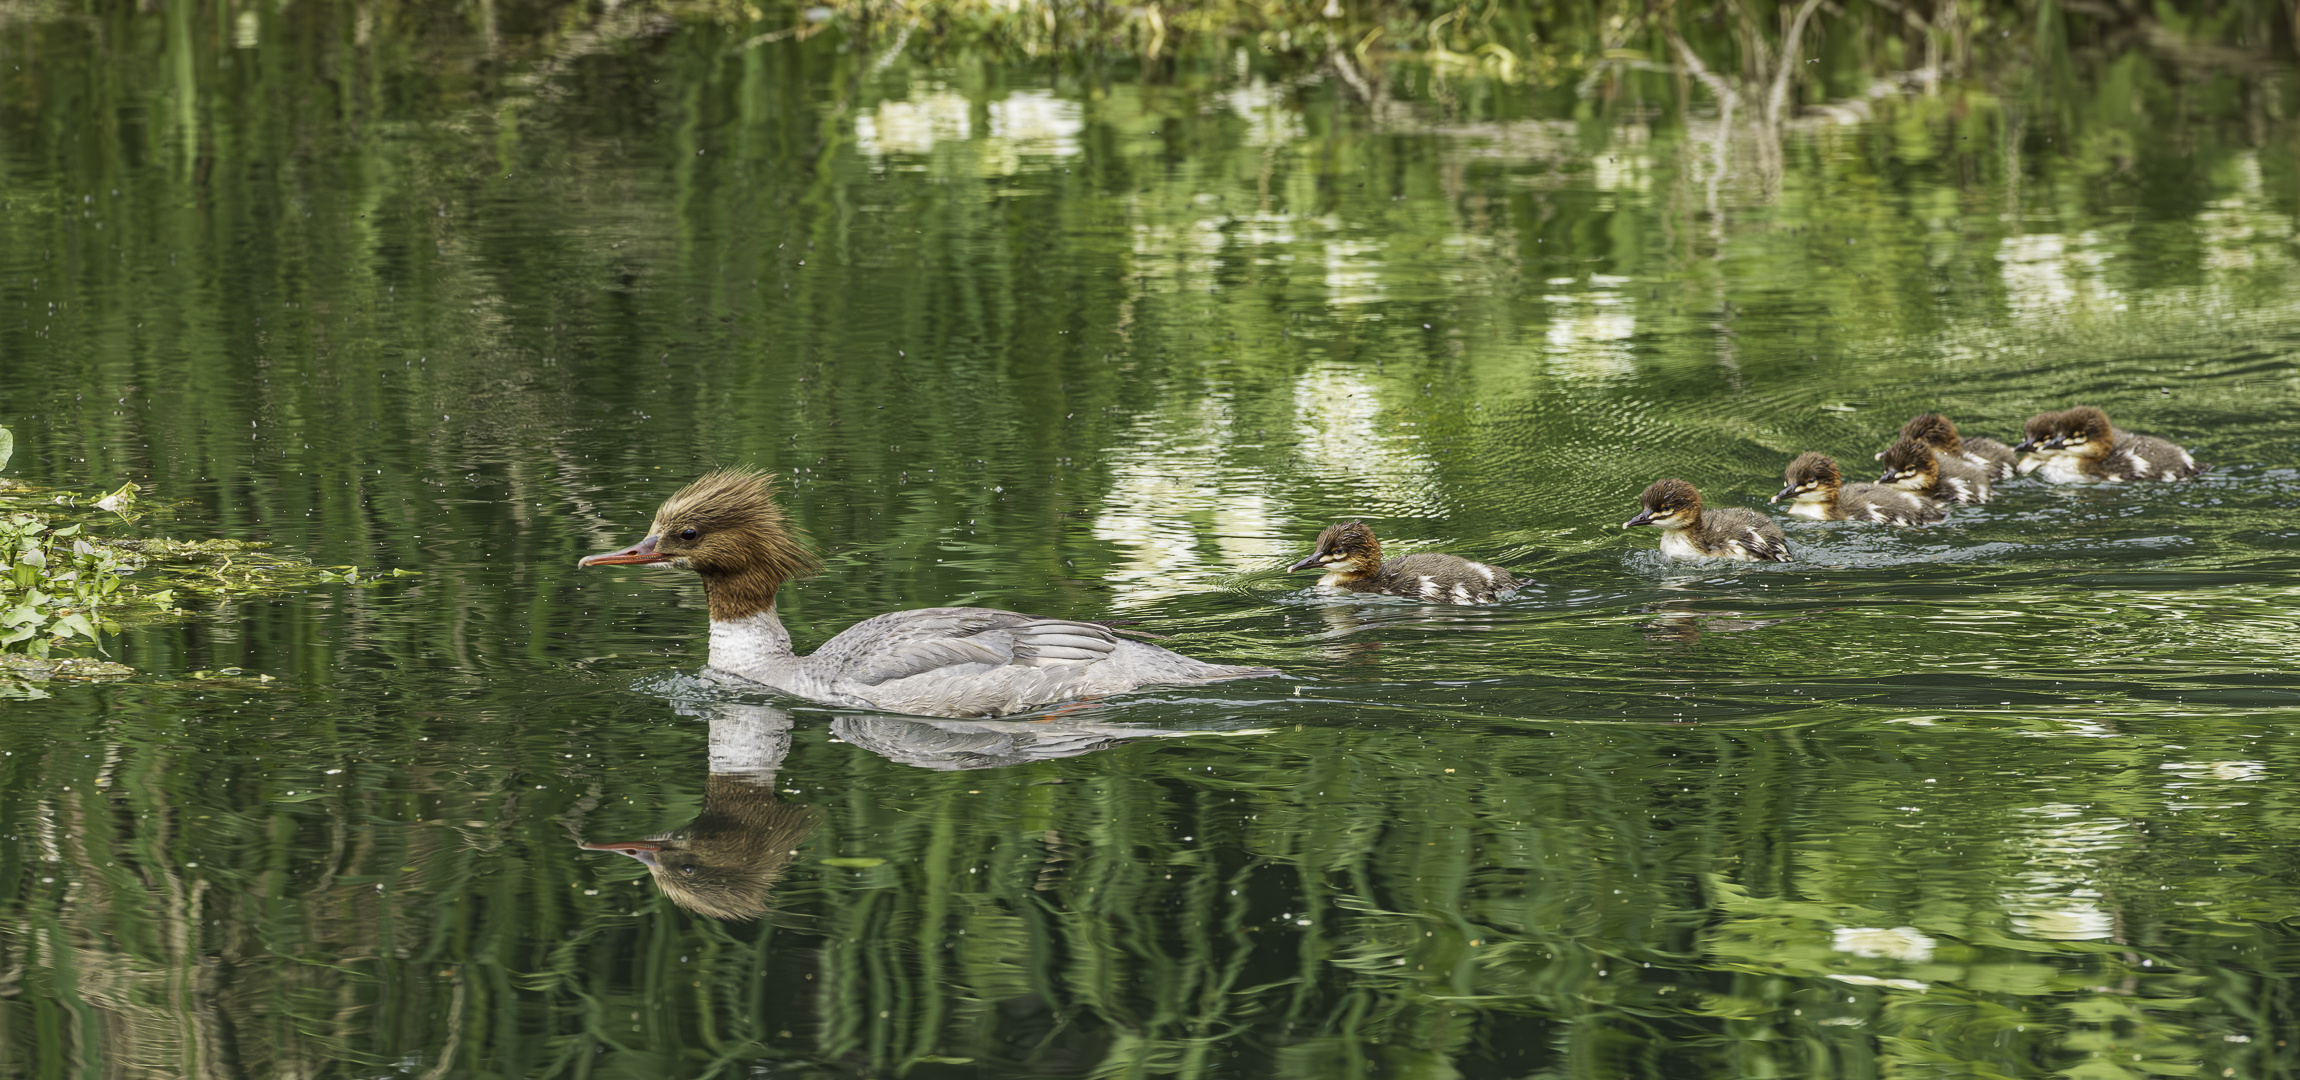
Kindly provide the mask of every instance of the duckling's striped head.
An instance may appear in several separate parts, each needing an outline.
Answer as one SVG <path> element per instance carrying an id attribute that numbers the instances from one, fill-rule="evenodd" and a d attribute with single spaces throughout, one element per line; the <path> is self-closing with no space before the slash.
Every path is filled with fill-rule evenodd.
<path id="1" fill-rule="evenodd" d="M 1623 524 L 1623 529 L 1648 525 L 1666 529 L 1686 528 L 1698 522 L 1702 513 L 1702 501 L 1698 490 L 1688 482 L 1677 478 L 1665 478 L 1650 485 L 1640 496 L 1641 511 Z"/>
<path id="2" fill-rule="evenodd" d="M 1795 459 L 1784 471 L 1785 487 L 1770 500 L 1776 502 L 1786 499 L 1798 501 L 1825 502 L 1835 498 L 1843 483 L 1841 471 L 1837 463 L 1831 458 L 1818 452 L 1806 452 Z"/>
<path id="3" fill-rule="evenodd" d="M 2066 413 L 2059 411 L 2050 411 L 2034 415 L 2024 423 L 2023 440 L 2012 449 L 2021 452 L 2029 452 L 2044 449 L 2060 434 L 2060 426 Z"/>
<path id="4" fill-rule="evenodd" d="M 1322 531 L 1311 554 L 1289 567 L 1290 571 L 1321 569 L 1368 573 L 1379 568 L 1381 561 L 1381 545 L 1371 529 L 1362 522 L 1353 520 L 1332 525 Z"/>
<path id="5" fill-rule="evenodd" d="M 1904 438 L 1879 456 L 1886 470 L 1877 482 L 1917 490 L 1932 487 L 1938 477 L 1939 463 L 1936 448 L 1921 441 Z"/>
<path id="6" fill-rule="evenodd" d="M 2048 446 L 2073 452 L 2094 454 L 2103 453 L 2113 442 L 2113 427 L 2105 411 L 2095 407 L 2079 406 L 2065 411 L 2058 418 L 2055 436 Z"/>

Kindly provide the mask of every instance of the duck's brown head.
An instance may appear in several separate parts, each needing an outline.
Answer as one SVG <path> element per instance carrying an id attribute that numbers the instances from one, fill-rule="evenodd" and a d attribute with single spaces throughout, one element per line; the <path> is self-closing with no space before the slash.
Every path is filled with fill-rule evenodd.
<path id="1" fill-rule="evenodd" d="M 1323 569 L 1351 576 L 1374 573 L 1381 566 L 1381 546 L 1370 527 L 1359 521 L 1348 521 L 1329 526 L 1321 532 L 1312 553 L 1291 566 L 1288 570 Z"/>
<path id="2" fill-rule="evenodd" d="M 771 608 L 778 585 L 819 570 L 819 562 L 772 496 L 771 476 L 751 469 L 720 469 L 697 480 L 670 497 L 657 512 L 648 536 L 630 548 L 581 559 L 579 567 L 664 563 L 699 573 L 705 580 L 713 620 L 740 618 Z"/>
<path id="3" fill-rule="evenodd" d="M 1831 458 L 1818 452 L 1806 452 L 1795 459 L 1784 471 L 1785 487 L 1770 500 L 1778 502 L 1784 499 L 1823 502 L 1834 499 L 1842 486 L 1842 475 L 1838 464 Z"/>
<path id="4" fill-rule="evenodd" d="M 2054 438 L 2046 446 L 2065 450 L 2085 457 L 2097 457 L 2108 453 L 2113 445 L 2113 426 L 2104 411 L 2096 407 L 2080 406 L 2064 411 L 2059 417 Z"/>
<path id="5" fill-rule="evenodd" d="M 1904 438 L 1879 456 L 1886 470 L 1877 482 L 1918 490 L 1930 488 L 1937 482 L 1939 469 L 1938 452 L 1934 446 L 1909 438 Z"/>
<path id="6" fill-rule="evenodd" d="M 2059 434 L 2060 425 L 2066 413 L 2058 411 L 2050 411 L 2034 415 L 2025 422 L 2023 432 L 2023 440 L 2013 448 L 2017 451 L 2030 452 L 2045 449 Z"/>
<path id="7" fill-rule="evenodd" d="M 1688 482 L 1678 478 L 1665 478 L 1650 485 L 1640 496 L 1641 512 L 1623 524 L 1623 529 L 1649 525 L 1665 529 L 1687 528 L 1698 522 L 1702 512 L 1702 501 L 1698 490 Z"/>
<path id="8" fill-rule="evenodd" d="M 1913 418 L 1901 429 L 1900 439 L 1905 441 L 1912 440 L 1929 446 L 1943 453 L 1959 453 L 1962 447 L 1961 436 L 1951 420 L 1939 413 L 1926 413 Z"/>

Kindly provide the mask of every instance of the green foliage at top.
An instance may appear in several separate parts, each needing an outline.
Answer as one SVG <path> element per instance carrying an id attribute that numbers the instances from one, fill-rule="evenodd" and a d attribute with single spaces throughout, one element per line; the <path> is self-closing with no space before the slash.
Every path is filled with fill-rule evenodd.
<path id="1" fill-rule="evenodd" d="M 2292 51 L 2286 6 L 2264 0 L 2236 0 L 2201 16 L 2139 5 L 2031 5 L 1989 0 L 1950 0 L 1929 4 L 1784 0 L 1726 4 L 1603 0 L 1589 4 L 1520 0 L 1350 0 L 1220 0 L 1190 4 L 1078 4 L 1052 0 L 932 0 L 920 4 L 857 0 L 764 11 L 758 4 L 707 0 L 677 9 L 757 29 L 756 44 L 836 30 L 890 58 L 903 51 L 956 58 L 985 51 L 1078 61 L 1136 60 L 1152 64 L 1179 55 L 1220 55 L 1242 46 L 1279 61 L 1330 66 L 1359 96 L 1381 96 L 1381 64 L 1410 59 L 1444 72 L 1537 86 L 1571 87 L 1582 96 L 1611 96 L 1628 73 L 1661 71 L 1696 81 L 1719 97 L 1744 97 L 1761 106 L 1773 95 L 1846 96 L 1880 75 L 1897 70 L 1928 82 L 2065 62 L 2072 53 L 2150 47 L 2183 62 L 2250 67 Z"/>

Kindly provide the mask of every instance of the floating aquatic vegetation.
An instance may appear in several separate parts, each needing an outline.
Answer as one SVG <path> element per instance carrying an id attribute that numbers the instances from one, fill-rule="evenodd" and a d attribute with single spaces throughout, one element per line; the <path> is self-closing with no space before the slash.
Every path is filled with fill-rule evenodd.
<path id="1" fill-rule="evenodd" d="M 122 623 L 186 615 L 181 600 L 285 590 L 324 583 L 372 586 L 416 571 L 314 566 L 308 559 L 266 551 L 267 544 L 232 539 L 183 540 L 166 537 L 100 537 L 90 531 L 93 521 L 64 521 L 59 509 L 90 507 L 110 512 L 119 523 L 135 522 L 145 509 L 140 486 L 131 482 L 95 497 L 32 490 L 18 483 L 1 487 L 0 514 L 0 697 L 46 696 L 30 684 L 50 679 L 125 675 L 132 671 L 123 665 L 83 658 L 48 660 L 52 650 L 81 646 L 102 653 L 102 634 L 120 632 Z M 0 427 L 0 468 L 12 457 L 13 435 Z"/>

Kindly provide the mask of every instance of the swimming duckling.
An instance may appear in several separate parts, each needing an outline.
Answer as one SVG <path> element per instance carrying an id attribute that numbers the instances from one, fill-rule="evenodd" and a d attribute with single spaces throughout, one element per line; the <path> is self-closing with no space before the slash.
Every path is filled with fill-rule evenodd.
<path id="1" fill-rule="evenodd" d="M 1327 571 L 1316 584 L 1354 592 L 1384 593 L 1422 600 L 1467 605 L 1492 603 L 1504 592 L 1525 583 L 1505 569 L 1441 553 L 1418 553 L 1382 561 L 1380 543 L 1370 528 L 1358 520 L 1331 525 L 1321 532 L 1312 553 L 1288 568 L 1292 571 L 1321 568 Z"/>
<path id="2" fill-rule="evenodd" d="M 1998 441 L 1984 437 L 1963 438 L 1952 421 L 1943 414 L 1927 413 L 1913 418 L 1901 429 L 1900 440 L 1912 440 L 1929 445 L 1946 457 L 1962 459 L 1983 470 L 1987 480 L 2007 479 L 2016 475 L 2017 463 L 2013 449 Z M 1880 453 L 1877 459 L 1882 460 L 1885 455 Z"/>
<path id="3" fill-rule="evenodd" d="M 1735 559 L 1749 561 L 1791 561 L 1793 557 L 1782 530 L 1767 516 L 1754 510 L 1737 507 L 1704 510 L 1698 489 L 1683 479 L 1665 478 L 1650 485 L 1640 496 L 1641 512 L 1623 524 L 1623 529 L 1649 525 L 1663 529 L 1659 551 L 1672 559 Z"/>
<path id="4" fill-rule="evenodd" d="M 1877 482 L 1913 492 L 1945 503 L 1979 504 L 1987 502 L 1990 496 L 1990 475 L 1987 470 L 1963 457 L 1946 452 L 1924 442 L 1904 437 L 1879 457 L 1887 469 Z"/>
<path id="5" fill-rule="evenodd" d="M 1808 452 L 1795 459 L 1785 471 L 1786 486 L 1771 500 L 1792 499 L 1789 514 L 1820 520 L 1856 520 L 1901 525 L 1921 525 L 1941 521 L 1947 514 L 1934 500 L 1895 488 L 1865 483 L 1845 484 L 1836 461 L 1818 452 Z"/>
<path id="6" fill-rule="evenodd" d="M 2058 455 L 2046 464 L 2043 478 L 2056 483 L 2126 482 L 2136 480 L 2177 480 L 2191 478 L 2204 470 L 2185 449 L 2164 439 L 2116 430 L 2103 410 L 2088 406 L 2071 408 L 2060 415 L 2056 436 L 2047 443 Z"/>
<path id="7" fill-rule="evenodd" d="M 2027 455 L 2019 460 L 2017 470 L 2020 475 L 2038 474 L 2063 453 L 2051 443 L 2058 437 L 2064 411 L 2047 411 L 2033 416 L 2024 423 L 2023 440 L 2014 446 L 2013 450 Z M 2055 482 L 2077 482 L 2070 480 L 2060 480 Z"/>

